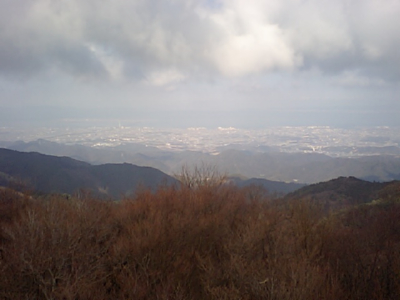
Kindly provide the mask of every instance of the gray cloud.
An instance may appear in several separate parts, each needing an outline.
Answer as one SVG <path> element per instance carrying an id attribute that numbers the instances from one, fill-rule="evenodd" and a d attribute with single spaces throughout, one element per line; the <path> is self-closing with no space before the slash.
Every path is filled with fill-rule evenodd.
<path id="1" fill-rule="evenodd" d="M 52 71 L 63 72 L 77 78 L 107 78 L 111 80 L 128 80 L 133 79 L 158 86 L 180 82 L 201 76 L 221 76 L 231 78 L 277 71 L 294 72 L 316 68 L 329 74 L 359 75 L 361 79 L 367 77 L 396 81 L 400 79 L 400 61 L 399 57 L 400 37 L 400 2 L 395 0 L 336 1 L 326 0 L 277 0 L 273 1 L 253 0 L 229 0 L 211 1 L 171 0 L 167 1 L 153 0 L 144 1 L 134 0 L 94 1 L 62 0 L 58 1 L 36 0 L 4 0 L 0 5 L 0 71 L 3 76 L 31 76 L 38 73 Z"/>

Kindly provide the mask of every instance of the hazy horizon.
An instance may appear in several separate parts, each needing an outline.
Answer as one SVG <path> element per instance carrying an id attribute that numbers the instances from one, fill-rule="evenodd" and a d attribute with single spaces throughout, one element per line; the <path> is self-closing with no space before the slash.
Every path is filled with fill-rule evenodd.
<path id="1" fill-rule="evenodd" d="M 157 110 L 149 111 L 128 111 L 122 108 L 109 108 L 103 111 L 90 110 L 60 107 L 40 107 L 9 108 L 3 109 L 0 113 L 1 127 L 35 128 L 44 127 L 64 127 L 77 128 L 94 127 L 115 127 L 119 126 L 134 127 L 177 128 L 202 127 L 208 128 L 231 127 L 246 129 L 257 129 L 288 126 L 296 127 L 311 126 L 328 126 L 334 128 L 371 128 L 383 126 L 394 128 L 400 128 L 397 111 L 385 113 L 369 111 L 359 112 L 355 111 L 325 110 L 324 111 L 301 109 L 294 111 L 283 111 L 279 110 L 263 111 L 250 110 L 232 111 L 163 111 Z"/>
<path id="2" fill-rule="evenodd" d="M 273 126 L 329 126 L 346 128 L 383 126 L 400 127 L 400 51 L 400 2 L 393 0 L 340 1 L 258 0 L 247 1 L 239 0 L 171 0 L 159 1 L 119 0 L 107 2 L 68 0 L 53 2 L 42 0 L 13 0 L 0 3 L 0 127 L 77 126 L 110 126 L 120 124 L 127 126 L 184 127 L 212 127 L 265 128 Z"/>

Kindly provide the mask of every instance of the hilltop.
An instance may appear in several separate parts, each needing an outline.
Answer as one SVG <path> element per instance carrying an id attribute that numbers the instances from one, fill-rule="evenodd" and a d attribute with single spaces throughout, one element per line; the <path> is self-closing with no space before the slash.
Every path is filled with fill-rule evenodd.
<path id="1" fill-rule="evenodd" d="M 306 186 L 303 187 L 286 195 L 285 200 L 296 199 L 307 199 L 319 204 L 326 210 L 343 208 L 371 202 L 380 198 L 384 192 L 389 187 L 398 185 L 400 181 L 382 182 L 371 182 L 352 177 L 340 177 L 335 179 Z"/>

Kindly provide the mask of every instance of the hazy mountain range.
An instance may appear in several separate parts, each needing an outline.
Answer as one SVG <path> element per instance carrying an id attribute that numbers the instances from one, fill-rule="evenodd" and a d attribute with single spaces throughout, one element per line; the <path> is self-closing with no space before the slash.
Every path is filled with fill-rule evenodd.
<path id="1" fill-rule="evenodd" d="M 357 158 L 335 157 L 313 153 L 284 153 L 275 151 L 258 152 L 230 149 L 221 151 L 217 156 L 208 153 L 192 151 L 167 151 L 139 144 L 129 144 L 112 147 L 95 148 L 79 145 L 65 145 L 43 140 L 38 140 L 29 143 L 21 142 L 1 142 L 0 146 L 20 151 L 34 151 L 45 154 L 60 156 L 67 156 L 96 165 L 110 163 L 129 163 L 140 166 L 149 166 L 171 175 L 178 173 L 183 165 L 193 165 L 206 164 L 216 166 L 220 172 L 233 176 L 249 178 L 261 178 L 274 181 L 291 182 L 310 184 L 333 179 L 342 176 L 351 176 L 372 181 L 387 181 L 400 179 L 400 158 L 393 156 L 365 156 Z"/>
<path id="2" fill-rule="evenodd" d="M 83 189 L 99 195 L 111 198 L 117 198 L 134 193 L 138 187 L 142 186 L 153 190 L 162 185 L 168 185 L 179 184 L 178 180 L 171 176 L 151 167 L 141 167 L 127 163 L 117 164 L 112 163 L 97 165 L 92 165 L 88 163 L 63 156 L 56 156 L 41 154 L 37 152 L 21 152 L 13 150 L 0 148 L 0 185 L 7 186 L 19 186 L 41 192 L 48 193 L 54 192 L 71 194 Z M 254 185 L 260 186 L 272 193 L 284 194 L 296 190 L 304 185 L 293 183 L 276 182 L 263 179 L 252 179 L 230 178 L 229 182 L 240 187 Z"/>
<path id="3" fill-rule="evenodd" d="M 42 154 L 35 152 L 22 152 L 0 148 L 0 186 L 10 186 L 14 188 L 21 188 L 43 193 L 62 193 L 73 194 L 83 190 L 107 199 L 116 199 L 133 194 L 139 186 L 154 190 L 161 185 L 180 185 L 176 179 L 156 169 L 149 167 L 141 167 L 126 163 L 120 164 L 111 164 L 93 165 L 67 157 L 60 157 Z M 326 211 L 336 210 L 359 204 L 367 203 L 381 198 L 383 191 L 392 185 L 394 189 L 389 190 L 389 194 L 398 189 L 399 181 L 385 182 L 372 182 L 352 177 L 341 177 L 327 181 L 305 186 L 300 184 L 279 182 L 253 178 L 249 179 L 244 179 L 237 177 L 230 177 L 228 183 L 243 187 L 262 187 L 271 193 L 282 195 L 286 194 L 285 199 L 305 199 L 313 201 L 319 205 Z"/>

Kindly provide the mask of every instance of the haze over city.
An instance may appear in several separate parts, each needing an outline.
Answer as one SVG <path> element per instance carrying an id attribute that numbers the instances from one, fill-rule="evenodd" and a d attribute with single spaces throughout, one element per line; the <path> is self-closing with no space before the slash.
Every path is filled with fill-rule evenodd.
<path id="1" fill-rule="evenodd" d="M 335 1 L 318 1 L 280 0 L 262 1 L 222 0 L 128 1 L 120 0 L 100 2 L 71 0 L 50 1 L 4 0 L 0 4 L 0 126 L 10 128 L 54 127 L 117 126 L 151 126 L 162 128 L 204 126 L 212 129 L 221 126 L 254 129 L 275 126 L 318 126 L 351 127 L 399 126 L 400 59 L 398 50 L 400 46 L 400 2 L 395 0 Z"/>

